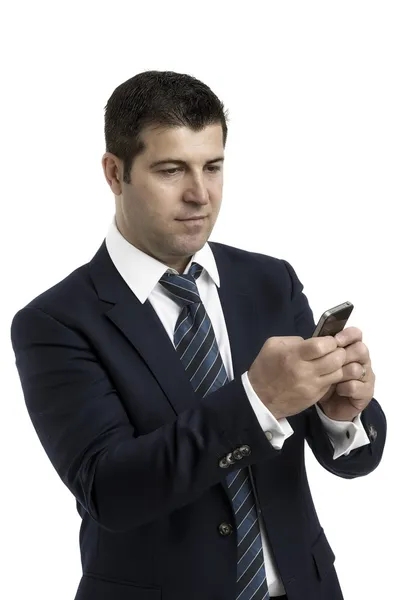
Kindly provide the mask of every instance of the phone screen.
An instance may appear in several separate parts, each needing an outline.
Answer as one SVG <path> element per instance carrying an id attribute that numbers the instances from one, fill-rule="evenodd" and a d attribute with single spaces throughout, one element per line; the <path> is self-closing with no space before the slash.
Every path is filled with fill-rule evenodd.
<path id="1" fill-rule="evenodd" d="M 338 317 L 335 315 L 331 315 L 325 321 L 319 336 L 333 336 L 343 330 L 349 317 Z"/>
<path id="2" fill-rule="evenodd" d="M 313 337 L 328 336 L 333 336 L 343 330 L 354 307 L 352 303 L 347 302 L 334 307 L 324 313 L 321 317 L 313 334 Z"/>

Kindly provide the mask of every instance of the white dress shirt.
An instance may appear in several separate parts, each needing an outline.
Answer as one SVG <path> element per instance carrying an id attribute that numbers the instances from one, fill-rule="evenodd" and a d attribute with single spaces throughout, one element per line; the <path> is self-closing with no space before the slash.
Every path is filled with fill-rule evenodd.
<path id="1" fill-rule="evenodd" d="M 178 272 L 140 250 L 128 242 L 118 230 L 114 216 L 106 238 L 106 246 L 114 265 L 126 283 L 141 303 L 149 300 L 162 323 L 172 343 L 175 325 L 181 309 L 177 303 L 169 296 L 159 280 L 166 271 L 178 274 Z M 233 380 L 233 368 L 228 334 L 217 288 L 221 285 L 216 262 L 210 246 L 207 242 L 191 259 L 184 272 L 188 273 L 191 263 L 195 262 L 202 266 L 203 270 L 196 281 L 200 297 L 210 318 L 229 381 Z M 370 443 L 361 421 L 359 414 L 352 422 L 334 421 L 327 417 L 319 407 L 314 405 L 324 425 L 333 447 L 333 459 L 349 454 L 351 450 Z M 246 372 L 241 375 L 243 385 L 250 403 L 267 438 L 275 449 L 281 449 L 286 439 L 293 434 L 293 430 L 286 418 L 277 420 L 263 404 L 253 389 Z M 279 576 L 262 520 L 260 518 L 260 526 L 266 574 L 271 597 L 286 594 Z"/>

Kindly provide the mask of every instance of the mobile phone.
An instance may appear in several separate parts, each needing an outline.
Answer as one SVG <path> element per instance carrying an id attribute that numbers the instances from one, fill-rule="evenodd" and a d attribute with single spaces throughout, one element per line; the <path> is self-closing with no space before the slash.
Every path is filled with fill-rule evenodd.
<path id="1" fill-rule="evenodd" d="M 345 302 L 324 312 L 321 317 L 312 336 L 312 337 L 323 336 L 334 336 L 344 328 L 349 317 L 354 307 L 354 305 L 350 302 Z"/>

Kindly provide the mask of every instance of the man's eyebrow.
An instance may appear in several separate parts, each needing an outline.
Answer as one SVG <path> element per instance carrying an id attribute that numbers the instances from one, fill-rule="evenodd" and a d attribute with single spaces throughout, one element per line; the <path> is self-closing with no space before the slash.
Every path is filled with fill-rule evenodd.
<path id="1" fill-rule="evenodd" d="M 173 158 L 168 158 L 157 161 L 156 161 L 150 164 L 151 169 L 157 166 L 168 163 L 178 164 L 183 166 L 187 166 L 186 162 L 182 160 Z M 218 157 L 216 158 L 208 161 L 204 164 L 211 164 L 217 162 L 224 161 L 224 157 Z"/>

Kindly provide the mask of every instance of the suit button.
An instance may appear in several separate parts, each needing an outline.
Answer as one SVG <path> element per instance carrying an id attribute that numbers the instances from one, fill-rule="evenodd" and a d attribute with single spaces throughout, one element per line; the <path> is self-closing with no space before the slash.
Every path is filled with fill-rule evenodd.
<path id="1" fill-rule="evenodd" d="M 227 536 L 231 534 L 233 530 L 233 528 L 231 524 L 224 522 L 220 524 L 218 528 L 219 529 L 219 533 L 223 536 Z"/>
<path id="2" fill-rule="evenodd" d="M 239 448 L 239 449 L 243 456 L 249 456 L 251 454 L 251 450 L 249 446 L 248 445 L 244 445 Z"/>
<path id="3" fill-rule="evenodd" d="M 223 457 L 219 462 L 219 466 L 222 468 L 226 468 L 230 466 L 230 463 L 228 462 L 226 457 Z"/>
<path id="4" fill-rule="evenodd" d="M 375 440 L 377 436 L 377 431 L 375 427 L 373 425 L 369 425 L 368 428 L 368 435 L 371 441 L 375 441 Z"/>
<path id="5" fill-rule="evenodd" d="M 243 457 L 243 455 L 240 449 L 235 449 L 233 452 L 233 457 L 237 460 L 241 460 Z"/>
<path id="6" fill-rule="evenodd" d="M 234 454 L 230 453 L 226 456 L 226 459 L 230 465 L 234 464 L 235 462 L 235 458 L 234 460 L 233 455 Z"/>

